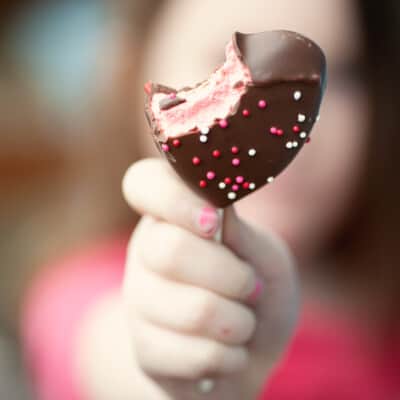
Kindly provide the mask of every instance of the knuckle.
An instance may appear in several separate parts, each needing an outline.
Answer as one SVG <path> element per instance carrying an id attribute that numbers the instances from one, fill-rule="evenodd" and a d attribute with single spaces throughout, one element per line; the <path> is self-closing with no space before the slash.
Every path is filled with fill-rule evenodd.
<path id="1" fill-rule="evenodd" d="M 210 293 L 199 293 L 194 302 L 188 311 L 188 314 L 185 319 L 185 324 L 191 332 L 198 332 L 203 331 L 215 315 L 217 307 L 217 299 Z"/>

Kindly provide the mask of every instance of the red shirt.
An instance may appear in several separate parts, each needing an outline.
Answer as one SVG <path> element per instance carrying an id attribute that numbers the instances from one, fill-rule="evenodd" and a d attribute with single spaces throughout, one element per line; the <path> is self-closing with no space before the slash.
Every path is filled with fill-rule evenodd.
<path id="1" fill-rule="evenodd" d="M 120 286 L 122 280 L 125 258 L 126 240 L 118 240 L 104 243 L 74 255 L 45 269 L 37 278 L 26 296 L 22 312 L 21 331 L 27 366 L 31 374 L 33 385 L 39 400 L 84 400 L 79 388 L 74 359 L 77 334 L 81 322 L 92 305 L 103 295 Z M 285 359 L 261 392 L 258 400 L 384 400 L 400 399 L 400 340 L 395 337 L 379 343 L 373 342 L 368 333 L 361 325 L 329 311 L 306 306 L 292 344 Z"/>

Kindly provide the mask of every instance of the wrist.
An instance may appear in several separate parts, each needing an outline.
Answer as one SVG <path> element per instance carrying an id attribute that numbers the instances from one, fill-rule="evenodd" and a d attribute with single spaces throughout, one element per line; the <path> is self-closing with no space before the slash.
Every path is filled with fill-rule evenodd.
<path id="1" fill-rule="evenodd" d="M 99 400 L 134 398 L 143 398 L 150 400 L 171 400 L 163 394 L 160 388 L 140 369 L 135 360 L 135 356 L 132 346 L 132 339 L 129 334 L 119 293 L 115 291 L 106 295 L 93 306 L 84 320 L 79 333 L 76 352 L 77 369 L 80 388 L 84 398 Z"/>

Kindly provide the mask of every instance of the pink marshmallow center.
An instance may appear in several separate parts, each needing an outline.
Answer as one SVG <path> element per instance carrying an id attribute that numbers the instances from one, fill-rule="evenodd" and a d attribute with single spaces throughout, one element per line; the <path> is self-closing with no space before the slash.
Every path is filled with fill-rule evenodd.
<path id="1" fill-rule="evenodd" d="M 164 139 L 181 136 L 187 134 L 190 130 L 208 128 L 215 124 L 217 120 L 224 119 L 235 112 L 241 98 L 247 89 L 247 84 L 252 81 L 249 69 L 240 61 L 234 49 L 232 41 L 226 46 L 226 62 L 212 74 L 209 79 L 192 89 L 179 91 L 175 96 L 185 100 L 185 102 L 166 110 L 160 110 L 160 101 L 170 95 L 163 93 L 156 93 L 152 96 L 151 107 L 152 111 L 162 138 Z"/>

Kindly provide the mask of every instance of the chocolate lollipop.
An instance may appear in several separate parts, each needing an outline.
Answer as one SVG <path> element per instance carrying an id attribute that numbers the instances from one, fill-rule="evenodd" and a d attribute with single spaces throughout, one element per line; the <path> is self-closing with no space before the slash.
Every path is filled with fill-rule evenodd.
<path id="1" fill-rule="evenodd" d="M 314 42 L 295 32 L 283 31 L 273 31 L 251 34 L 235 33 L 226 48 L 226 62 L 205 81 L 192 88 L 175 89 L 149 82 L 145 84 L 146 99 L 145 112 L 152 130 L 154 141 L 178 174 L 193 190 L 219 208 L 223 208 L 271 182 L 292 161 L 303 145 L 309 141 L 311 129 L 318 118 L 319 109 L 326 83 L 326 63 L 324 53 Z M 201 391 L 211 390 L 214 381 L 208 379 L 201 381 Z"/>
<path id="2" fill-rule="evenodd" d="M 218 207 L 223 208 L 271 182 L 289 164 L 304 144 L 310 140 L 309 135 L 318 115 L 319 108 L 325 86 L 326 66 L 324 54 L 315 43 L 297 33 L 285 31 L 273 31 L 253 34 L 235 33 L 231 42 L 226 46 L 226 62 L 212 74 L 209 79 L 191 88 L 177 90 L 157 84 L 147 83 L 144 88 L 147 94 L 145 110 L 156 143 L 176 171 L 192 189 Z"/>

